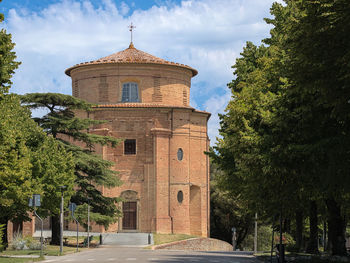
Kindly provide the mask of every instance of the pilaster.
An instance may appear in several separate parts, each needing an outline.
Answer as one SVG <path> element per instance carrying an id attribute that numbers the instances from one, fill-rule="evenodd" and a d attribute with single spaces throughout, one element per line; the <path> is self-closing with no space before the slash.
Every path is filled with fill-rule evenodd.
<path id="1" fill-rule="evenodd" d="M 154 217 L 155 225 L 155 231 L 158 233 L 172 233 L 172 227 L 170 213 L 169 209 L 170 205 L 170 192 L 169 175 L 170 177 L 169 168 L 170 170 L 169 161 L 170 163 L 169 155 L 169 151 L 171 132 L 169 129 L 153 128 L 151 132 L 153 136 L 154 158 L 154 162 L 155 170 L 154 168 L 155 188 L 155 219 Z"/>

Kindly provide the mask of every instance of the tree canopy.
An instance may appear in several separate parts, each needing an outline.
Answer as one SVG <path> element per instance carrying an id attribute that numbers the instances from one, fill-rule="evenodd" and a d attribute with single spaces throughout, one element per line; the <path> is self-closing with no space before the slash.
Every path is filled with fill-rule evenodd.
<path id="1" fill-rule="evenodd" d="M 28 206 L 28 200 L 34 194 L 41 194 L 42 198 L 42 205 L 39 211 L 45 215 L 55 213 L 59 210 L 60 196 L 60 192 L 59 185 L 67 185 L 66 203 L 73 193 L 74 180 L 73 157 L 56 141 L 52 137 L 48 137 L 42 130 L 30 117 L 30 111 L 20 105 L 20 99 L 15 95 L 9 94 L 4 96 L 0 100 L 0 109 L 1 113 L 0 120 L 0 154 L 2 157 L 0 160 L 0 208 L 1 212 L 0 217 L 0 222 L 6 225 L 9 220 L 18 221 L 29 220 L 28 212 L 30 209 Z M 7 239 L 6 231 L 3 239 Z M 8 240 L 4 240 L 5 245 Z"/>
<path id="2" fill-rule="evenodd" d="M 15 69 L 17 69 L 20 64 L 20 62 L 15 61 L 17 57 L 13 49 L 15 45 L 12 41 L 12 37 L 11 34 L 8 34 L 5 29 L 1 29 L 0 32 L 0 96 L 3 94 L 8 92 L 11 85 L 12 84 L 11 79 L 14 73 Z M 0 13 L 0 23 L 4 22 L 4 15 Z"/>
<path id="3" fill-rule="evenodd" d="M 120 199 L 116 197 L 107 197 L 102 194 L 102 187 L 115 187 L 122 184 L 116 172 L 110 168 L 115 164 L 107 160 L 103 160 L 101 156 L 95 153 L 95 147 L 98 145 L 108 145 L 112 147 L 116 146 L 120 140 L 113 137 L 94 134 L 89 132 L 93 125 L 104 123 L 104 121 L 77 117 L 75 113 L 89 112 L 93 105 L 77 98 L 67 95 L 55 93 L 33 93 L 21 96 L 22 104 L 31 109 L 43 109 L 49 112 L 42 117 L 33 119 L 50 135 L 51 135 L 64 146 L 67 152 L 71 153 L 74 159 L 75 171 L 75 183 L 77 187 L 71 201 L 79 205 L 82 205 L 91 201 L 92 213 L 95 217 L 101 219 L 95 222 L 100 223 L 106 227 L 111 223 L 115 222 L 120 213 L 116 204 Z"/>
<path id="4" fill-rule="evenodd" d="M 349 59 L 350 37 L 345 33 L 350 24 L 350 7 L 346 1 L 336 1 L 298 0 L 287 1 L 283 4 L 274 3 L 271 9 L 272 18 L 265 21 L 273 26 L 270 37 L 264 40 L 265 45 L 258 47 L 248 42 L 234 66 L 235 79 L 228 86 L 232 92 L 232 98 L 226 109 L 226 114 L 220 116 L 221 121 L 220 138 L 211 154 L 214 160 L 224 172 L 221 180 L 222 188 L 230 191 L 251 204 L 251 207 L 267 218 L 273 218 L 277 213 L 286 220 L 308 212 L 311 228 L 309 239 L 311 252 L 317 252 L 318 211 L 317 207 L 325 207 L 323 218 L 327 218 L 329 234 L 330 248 L 333 254 L 345 254 L 345 245 L 344 232 L 348 211 L 347 206 L 350 182 L 347 175 L 350 163 L 349 118 Z"/>
<path id="5" fill-rule="evenodd" d="M 66 152 L 64 147 L 51 137 L 46 135 L 43 131 L 30 117 L 30 111 L 20 105 L 20 100 L 16 94 L 8 94 L 12 83 L 11 78 L 20 63 L 16 61 L 16 55 L 13 49 L 15 44 L 11 41 L 11 35 L 6 33 L 6 30 L 1 29 L 0 34 L 0 142 L 0 223 L 5 228 L 1 236 L 2 242 L 0 242 L 6 249 L 7 245 L 7 229 L 8 221 L 19 222 L 30 220 L 29 214 L 30 210 L 28 203 L 29 198 L 34 194 L 41 194 L 42 198 L 42 206 L 39 212 L 45 214 L 57 213 L 60 191 L 58 186 L 63 185 L 67 186 L 66 200 L 67 202 L 73 192 L 74 174 L 73 160 L 72 155 Z M 3 14 L 0 14 L 0 24 L 4 19 Z"/>

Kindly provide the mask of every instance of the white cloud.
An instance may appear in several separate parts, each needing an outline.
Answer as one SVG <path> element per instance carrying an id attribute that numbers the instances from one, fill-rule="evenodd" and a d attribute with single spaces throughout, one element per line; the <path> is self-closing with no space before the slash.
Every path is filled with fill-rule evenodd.
<path id="1" fill-rule="evenodd" d="M 228 103 L 231 98 L 231 92 L 229 89 L 225 89 L 225 93 L 221 95 L 214 95 L 209 98 L 204 104 L 204 110 L 207 111 L 211 112 L 211 116 L 208 123 L 208 135 L 211 140 L 211 144 L 215 143 L 216 139 L 219 135 L 219 130 L 218 132 L 219 124 L 219 118 L 218 114 L 223 114 Z"/>
<path id="2" fill-rule="evenodd" d="M 213 142 L 217 134 L 218 122 L 217 112 L 222 112 L 225 107 L 230 96 L 226 84 L 233 78 L 231 67 L 246 41 L 252 41 L 258 44 L 260 40 L 268 36 L 269 26 L 263 22 L 263 18 L 267 16 L 273 0 L 201 0 L 183 1 L 178 6 L 170 1 L 162 1 L 148 10 L 139 10 L 122 2 L 117 6 L 112 0 L 103 0 L 99 6 L 93 5 L 91 0 L 80 1 L 76 0 L 64 0 L 51 5 L 37 13 L 26 10 L 10 10 L 6 25 L 8 31 L 12 33 L 19 61 L 23 62 L 13 80 L 14 84 L 12 92 L 22 93 L 33 92 L 59 92 L 71 94 L 71 85 L 70 78 L 64 75 L 64 70 L 77 63 L 93 60 L 108 55 L 126 48 L 131 38 L 127 27 L 131 21 L 137 26 L 134 35 L 134 43 L 137 48 L 168 60 L 186 64 L 197 69 L 200 73 L 193 80 L 191 99 L 192 105 L 211 112 L 212 116 L 209 125 L 209 134 Z M 212 94 L 224 94 L 222 97 Z"/>
<path id="3" fill-rule="evenodd" d="M 121 12 L 121 14 L 124 16 L 128 14 L 126 13 L 128 13 L 130 9 L 128 5 L 124 2 L 122 2 L 120 6 Z"/>

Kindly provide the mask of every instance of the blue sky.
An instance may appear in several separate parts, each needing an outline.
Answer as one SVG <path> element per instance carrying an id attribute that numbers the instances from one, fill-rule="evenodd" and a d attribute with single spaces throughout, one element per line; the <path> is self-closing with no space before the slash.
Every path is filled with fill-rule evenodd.
<path id="1" fill-rule="evenodd" d="M 25 8 L 34 12 L 38 12 L 48 6 L 52 4 L 61 2 L 61 0 L 2 0 L 0 12 L 7 14 L 8 10 L 13 8 L 16 9 Z M 170 5 L 174 5 L 182 2 L 178 0 L 175 1 L 147 0 L 126 0 L 122 1 L 111 1 L 117 5 L 123 2 L 130 7 L 131 12 L 136 9 L 145 10 L 149 9 L 153 6 Z M 98 7 L 101 2 L 100 0 L 91 1 L 92 5 Z M 79 2 L 84 2 L 83 0 L 79 0 Z"/>
<path id="2" fill-rule="evenodd" d="M 3 0 L 0 4 L 0 12 L 5 13 L 5 21 L 2 25 L 13 37 L 18 60 L 22 62 L 13 79 L 14 85 L 10 91 L 21 94 L 32 92 L 56 92 L 71 94 L 71 79 L 63 73 L 65 69 L 75 64 L 100 58 L 127 48 L 130 41 L 130 35 L 127 27 L 132 21 L 136 26 L 133 42 L 136 48 L 159 57 L 172 61 L 186 64 L 198 70 L 199 74 L 192 79 L 191 97 L 190 106 L 213 113 L 209 121 L 208 132 L 213 144 L 218 133 L 219 123 L 218 113 L 223 113 L 231 96 L 226 84 L 232 80 L 233 76 L 231 67 L 248 40 L 260 45 L 260 40 L 269 36 L 270 27 L 263 21 L 263 17 L 269 17 L 269 10 L 274 0 L 186 0 L 182 1 L 140 0 Z"/>

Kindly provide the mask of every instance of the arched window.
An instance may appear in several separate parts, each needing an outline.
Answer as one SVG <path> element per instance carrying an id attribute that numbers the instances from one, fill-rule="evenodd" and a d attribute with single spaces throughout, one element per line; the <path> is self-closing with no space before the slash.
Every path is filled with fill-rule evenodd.
<path id="1" fill-rule="evenodd" d="M 122 95 L 122 102 L 139 102 L 138 87 L 137 83 L 129 82 L 130 83 L 125 83 L 123 84 Z"/>

